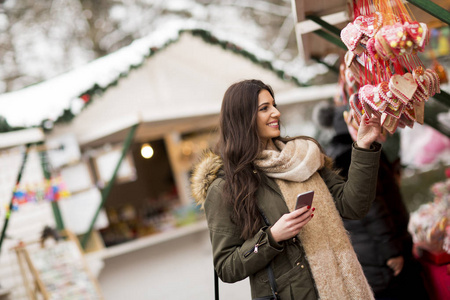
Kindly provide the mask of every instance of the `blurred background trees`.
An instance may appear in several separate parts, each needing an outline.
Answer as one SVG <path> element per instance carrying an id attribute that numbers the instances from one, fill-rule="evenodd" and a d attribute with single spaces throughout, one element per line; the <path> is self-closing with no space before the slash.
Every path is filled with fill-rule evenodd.
<path id="1" fill-rule="evenodd" d="M 209 24 L 231 33 L 236 32 L 251 40 L 264 49 L 272 51 L 279 60 L 288 61 L 294 60 L 298 53 L 294 30 L 294 23 L 290 0 L 168 0 L 39 0 L 0 0 L 0 93 L 14 91 L 57 75 L 128 45 L 134 40 L 145 36 L 174 20 L 186 21 L 192 19 Z"/>

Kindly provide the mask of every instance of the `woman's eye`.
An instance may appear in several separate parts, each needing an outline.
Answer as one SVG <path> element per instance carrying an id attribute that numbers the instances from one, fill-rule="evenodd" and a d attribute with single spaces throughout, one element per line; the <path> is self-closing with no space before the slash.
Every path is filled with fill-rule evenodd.
<path id="1" fill-rule="evenodd" d="M 276 109 L 278 105 L 276 104 L 273 105 Z"/>
<path id="2" fill-rule="evenodd" d="M 267 110 L 267 106 L 265 106 L 261 108 L 260 111 L 264 111 Z"/>

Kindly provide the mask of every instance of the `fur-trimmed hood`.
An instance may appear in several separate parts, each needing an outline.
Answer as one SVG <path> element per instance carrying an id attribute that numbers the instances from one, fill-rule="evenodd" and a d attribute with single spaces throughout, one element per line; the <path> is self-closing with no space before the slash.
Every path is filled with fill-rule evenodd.
<path id="1" fill-rule="evenodd" d="M 197 204 L 199 204 L 203 208 L 207 193 L 209 187 L 213 181 L 217 178 L 219 171 L 223 164 L 221 157 L 211 151 L 205 151 L 202 155 L 200 162 L 195 165 L 193 171 L 191 178 L 191 193 Z"/>

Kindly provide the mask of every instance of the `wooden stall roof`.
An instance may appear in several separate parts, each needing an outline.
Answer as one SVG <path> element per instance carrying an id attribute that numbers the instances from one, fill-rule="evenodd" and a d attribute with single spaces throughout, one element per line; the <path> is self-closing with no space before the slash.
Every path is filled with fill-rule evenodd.
<path id="1" fill-rule="evenodd" d="M 338 53 L 341 48 L 328 40 L 317 34 L 317 30 L 323 30 L 323 28 L 315 22 L 309 19 L 312 17 L 319 17 L 324 21 L 340 30 L 346 26 L 351 19 L 351 1 L 347 0 L 293 0 L 292 2 L 294 15 L 296 24 L 295 27 L 300 56 L 307 60 L 313 58 L 320 59 L 330 53 Z M 421 2 L 431 2 L 445 9 L 441 12 L 447 14 L 450 10 L 450 0 L 410 0 L 405 4 L 410 10 L 416 20 L 427 24 L 429 28 L 435 28 L 449 25 L 434 16 L 415 5 Z"/>

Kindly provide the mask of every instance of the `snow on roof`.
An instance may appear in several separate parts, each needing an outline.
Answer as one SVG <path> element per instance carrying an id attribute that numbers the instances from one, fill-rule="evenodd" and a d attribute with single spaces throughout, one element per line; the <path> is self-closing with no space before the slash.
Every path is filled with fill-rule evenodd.
<path id="1" fill-rule="evenodd" d="M 12 92 L 0 95 L 0 116 L 4 117 L 10 126 L 16 128 L 41 126 L 45 120 L 57 121 L 65 112 L 73 116 L 78 114 L 90 98 L 85 99 L 79 98 L 84 94 L 92 94 L 97 89 L 104 90 L 113 85 L 122 77 L 126 76 L 132 68 L 139 67 L 150 55 L 177 40 L 182 32 L 189 32 L 194 33 L 200 31 L 209 35 L 215 41 L 222 46 L 232 44 L 226 49 L 243 53 L 250 58 L 256 59 L 255 63 L 259 62 L 286 78 L 295 80 L 300 85 L 300 81 L 294 75 L 289 75 L 283 69 L 283 63 L 275 60 L 272 53 L 263 49 L 248 39 L 239 38 L 235 33 L 220 32 L 204 24 L 183 21 L 170 24 L 148 36 L 137 40 L 113 53 L 97 59 L 80 67 L 40 83 Z M 318 72 L 303 66 L 301 76 L 307 74 L 310 78 Z"/>

